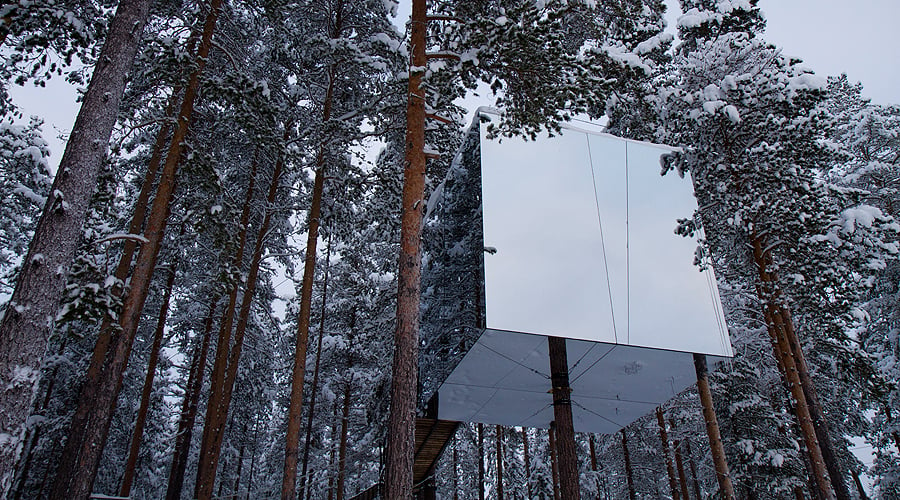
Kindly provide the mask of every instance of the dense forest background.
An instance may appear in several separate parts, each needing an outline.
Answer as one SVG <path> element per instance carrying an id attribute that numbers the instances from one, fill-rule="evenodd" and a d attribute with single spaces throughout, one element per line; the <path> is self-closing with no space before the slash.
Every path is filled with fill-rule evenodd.
<path id="1" fill-rule="evenodd" d="M 46 297 L 59 281 L 60 300 L 30 328 L 47 333 L 18 351 L 3 345 L 2 484 L 10 498 L 65 498 L 72 491 L 135 498 L 349 498 L 379 482 L 384 472 L 396 307 L 408 78 L 421 73 L 428 103 L 426 195 L 442 180 L 463 137 L 466 92 L 489 92 L 504 115 L 493 134 L 534 136 L 574 117 L 604 119 L 613 134 L 681 147 L 664 161 L 665 175 L 692 174 L 700 207 L 697 214 L 673 214 L 672 228 L 686 235 L 703 234 L 695 264 L 715 267 L 736 357 L 709 375 L 735 493 L 740 498 L 819 498 L 788 357 L 780 357 L 773 330 L 796 331 L 811 381 L 802 382 L 811 406 L 818 405 L 833 453 L 828 471 L 837 498 L 900 498 L 900 391 L 898 216 L 900 165 L 900 107 L 871 103 L 847 76 L 821 77 L 764 40 L 765 21 L 754 0 L 682 0 L 677 39 L 666 29 L 662 0 L 429 2 L 428 50 L 436 55 L 423 67 L 411 67 L 407 39 L 391 16 L 398 6 L 389 0 L 157 0 L 120 28 L 114 1 L 20 0 L 0 5 L 0 185 L 0 297 L 4 313 L 0 336 L 7 342 L 12 323 L 38 309 L 38 303 L 10 297 L 27 285 Z M 577 435 L 584 498 L 708 498 L 718 490 L 696 388 L 690 389 L 662 407 L 670 448 L 662 448 L 657 415 L 649 415 L 615 435 Z M 547 431 L 470 424 L 457 432 L 436 473 L 443 498 L 554 498 L 554 483 Z M 73 137 L 55 177 L 40 117 L 24 117 L 9 88 L 63 78 L 83 86 L 117 63 L 123 68 L 119 90 L 83 94 L 84 108 L 116 102 L 84 128 L 109 123 L 110 138 L 84 146 L 96 156 L 93 179 L 63 190 L 53 182 L 80 172 Z M 135 39 L 133 60 L 118 62 L 104 51 L 116 37 Z M 44 225 L 55 238 L 46 248 L 72 247 L 70 258 L 34 250 Z M 84 198 L 81 221 L 67 237 L 52 225 L 78 211 L 77 196 Z M 674 460 L 684 492 L 673 491 L 666 463 Z M 865 465 L 853 451 L 862 443 L 870 444 L 875 461 Z M 48 269 L 44 281 L 26 278 L 31 269 Z"/>

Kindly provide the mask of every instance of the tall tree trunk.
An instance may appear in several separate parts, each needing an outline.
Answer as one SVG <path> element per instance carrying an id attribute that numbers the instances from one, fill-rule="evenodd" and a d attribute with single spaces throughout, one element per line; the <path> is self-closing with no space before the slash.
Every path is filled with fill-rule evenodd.
<path id="1" fill-rule="evenodd" d="M 321 145 L 317 154 L 315 178 L 307 227 L 307 244 L 305 252 L 303 281 L 301 285 L 300 310 L 298 314 L 295 353 L 292 371 L 291 394 L 288 412 L 285 445 L 285 458 L 281 494 L 282 500 L 292 500 L 295 494 L 299 446 L 299 437 L 302 419 L 303 394 L 314 277 L 317 258 L 317 249 L 324 185 L 327 170 L 326 145 Z M 331 119 L 335 81 L 338 65 L 333 63 L 329 69 L 326 93 L 323 105 L 323 123 Z M 340 1 L 332 38 L 337 39 L 343 29 L 341 7 Z"/>
<path id="2" fill-rule="evenodd" d="M 122 376 L 127 364 L 135 334 L 149 289 L 150 283 L 164 235 L 175 185 L 175 178 L 184 142 L 189 128 L 195 100 L 199 90 L 199 78 L 205 66 L 212 43 L 212 38 L 222 0 L 213 0 L 205 24 L 197 56 L 197 67 L 191 75 L 178 116 L 178 121 L 169 149 L 157 191 L 149 216 L 145 233 L 146 242 L 141 247 L 131 280 L 129 292 L 124 302 L 120 319 L 121 332 L 115 344 L 111 345 L 96 392 L 90 388 L 84 388 L 78 404 L 91 407 L 78 439 L 71 439 L 76 432 L 71 432 L 62 457 L 53 490 L 53 497 L 78 499 L 87 498 L 91 491 L 122 381 Z"/>
<path id="3" fill-rule="evenodd" d="M 698 391 L 701 403 L 702 412 L 706 426 L 717 479 L 721 496 L 726 500 L 734 500 L 735 496 L 733 485 L 731 479 L 712 399 L 708 378 L 708 370 L 706 356 L 702 354 L 694 354 L 693 356 L 697 380 Z"/>
<path id="4" fill-rule="evenodd" d="M 556 441 L 558 453 L 558 461 L 561 496 L 567 500 L 578 500 L 580 496 L 579 478 L 571 403 L 571 388 L 569 384 L 569 378 L 566 348 L 566 339 L 559 337 L 548 337 L 549 359 L 550 363 L 554 414 L 556 425 Z"/>
<path id="5" fill-rule="evenodd" d="M 129 497 L 135 474 L 141 442 L 147 418 L 155 375 L 165 330 L 166 321 L 176 273 L 176 263 L 172 262 L 170 269 L 160 310 L 151 348 L 136 421 L 133 431 L 124 473 L 119 493 L 120 497 Z"/>
<path id="6" fill-rule="evenodd" d="M 554 500 L 560 500 L 559 481 L 559 475 L 558 456 L 556 438 L 555 422 L 551 422 L 548 431 L 548 436 L 550 452 L 551 466 L 551 475 L 553 495 Z"/>
<path id="7" fill-rule="evenodd" d="M 785 335 L 792 352 L 807 402 L 824 461 L 837 500 L 851 500 L 851 495 L 837 456 L 822 406 L 819 401 L 816 387 L 810 376 L 809 369 L 793 323 L 789 309 L 785 306 L 780 306 L 780 318 L 776 318 L 776 323 L 780 322 L 784 328 Z"/>
<path id="8" fill-rule="evenodd" d="M 30 436 L 26 435 L 27 444 L 25 453 L 17 467 L 15 482 L 12 486 L 12 490 L 9 496 L 12 500 L 21 500 L 34 456 L 34 450 L 39 441 L 41 432 L 43 428 L 43 424 L 36 424 L 29 430 Z M 36 408 L 35 413 L 39 415 L 43 414 L 51 399 L 56 382 L 56 377 L 59 367 L 58 363 L 52 369 L 47 379 L 48 381 L 40 406 Z M 61 356 L 65 352 L 65 348 L 67 344 L 67 337 L 63 336 L 58 346 L 57 356 Z M 39 489 L 38 494 L 42 493 Z"/>
<path id="9" fill-rule="evenodd" d="M 216 352 L 210 381 L 210 398 L 208 402 L 200 450 L 201 464 L 206 465 L 202 459 L 211 453 L 211 438 L 209 434 L 215 426 L 213 420 L 219 419 L 218 409 L 221 404 L 220 396 L 228 365 L 228 358 L 231 348 L 231 341 L 240 283 L 236 281 L 230 284 L 228 296 L 228 301 L 222 314 L 216 346 Z M 249 230 L 249 223 L 254 195 L 256 175 L 258 171 L 258 150 L 253 160 L 240 218 L 240 228 L 233 266 L 238 275 L 242 274 L 244 258 Z M 195 485 L 195 496 L 197 495 L 203 479 L 198 468 L 198 476 Z M 276 171 L 280 167 L 276 163 Z"/>
<path id="10" fill-rule="evenodd" d="M 306 497 L 306 490 L 309 456 L 311 444 L 312 430 L 317 398 L 324 327 L 326 314 L 327 294 L 330 267 L 331 245 L 331 235 L 330 233 L 326 250 L 326 256 L 324 273 L 323 278 L 322 297 L 320 311 L 320 318 L 316 352 L 312 385 L 310 389 L 310 399 L 307 412 L 307 420 L 302 461 L 302 472 L 299 479 L 299 499 L 302 500 Z"/>
<path id="11" fill-rule="evenodd" d="M 627 437 L 625 429 L 621 429 L 621 438 L 625 468 L 628 493 L 630 500 L 636 500 L 636 493 L 633 476 L 631 460 L 630 459 L 630 455 L 627 443 Z"/>
<path id="12" fill-rule="evenodd" d="M 205 320 L 201 340 L 195 350 L 190 369 L 183 402 L 176 433 L 176 437 L 166 493 L 166 500 L 176 500 L 180 499 L 194 425 L 198 408 L 203 382 L 207 355 L 209 348 L 217 300 L 213 299 L 210 305 L 208 314 Z"/>
<path id="13" fill-rule="evenodd" d="M 696 465 L 691 450 L 690 441 L 689 439 L 684 442 L 685 445 L 690 467 L 692 483 L 694 491 L 695 496 L 697 500 L 701 500 L 703 498 L 698 477 Z"/>
<path id="14" fill-rule="evenodd" d="M 235 481 L 234 485 L 232 489 L 234 498 L 239 498 L 240 484 L 245 448 L 246 443 L 242 441 L 240 446 L 238 455 L 237 460 L 237 468 L 235 474 Z M 246 422 L 243 426 L 242 436 L 246 436 L 247 426 Z"/>
<path id="15" fill-rule="evenodd" d="M 496 500 L 503 500 L 504 496 L 503 477 L 503 457 L 502 434 L 502 428 L 500 425 L 496 425 L 495 429 L 496 435 L 496 477 L 497 483 L 496 487 L 497 493 Z"/>
<path id="16" fill-rule="evenodd" d="M 239 365 L 245 334 L 247 328 L 265 246 L 265 242 L 270 226 L 284 165 L 284 158 L 279 156 L 274 169 L 266 201 L 267 208 L 258 232 L 250 264 L 233 339 L 233 344 L 228 352 L 224 380 L 220 371 L 217 379 L 211 381 L 210 397 L 207 409 L 207 417 L 204 424 L 204 442 L 198 466 L 197 499 L 204 500 L 211 498 L 223 439 Z M 216 363 L 221 362 L 217 351 Z"/>
<path id="17" fill-rule="evenodd" d="M 524 478 L 526 494 L 526 498 L 532 498 L 530 468 L 530 462 L 528 442 L 528 434 L 527 430 L 524 426 L 522 429 L 523 450 L 524 460 Z"/>
<path id="18" fill-rule="evenodd" d="M 679 440 L 674 440 L 673 445 L 676 465 L 680 483 L 682 498 L 685 500 L 690 500 L 690 495 L 689 495 L 687 478 L 685 472 L 683 460 Z M 671 430 L 675 428 L 674 419 L 670 418 L 669 422 Z"/>
<path id="19" fill-rule="evenodd" d="M 338 464 L 338 472 L 336 498 L 338 500 L 344 500 L 344 490 L 346 471 L 347 442 L 349 427 L 349 417 L 352 377 L 347 382 L 345 387 L 342 414 Z"/>
<path id="20" fill-rule="evenodd" d="M 859 475 L 856 471 L 851 471 L 851 472 L 860 500 L 870 500 L 861 481 Z"/>
<path id="21" fill-rule="evenodd" d="M 128 229 L 129 234 L 138 234 L 142 232 L 150 199 L 166 147 L 169 133 L 171 129 L 170 119 L 174 117 L 181 91 L 179 87 L 174 89 L 166 109 L 165 118 L 157 133 L 150 160 L 137 198 L 134 204 L 132 218 Z M 115 319 L 108 316 L 103 319 L 83 384 L 86 388 L 94 390 L 98 387 L 105 360 L 113 340 L 119 334 L 114 324 Z M 117 283 L 111 291 L 115 296 L 120 297 L 124 292 L 124 285 L 132 265 L 138 246 L 135 240 L 125 239 L 122 254 L 114 273 Z M 83 423 L 87 417 L 86 412 L 88 407 L 79 408 L 72 421 Z M 93 399 L 94 394 L 88 394 L 86 399 Z"/>
<path id="22" fill-rule="evenodd" d="M 458 444 L 457 433 L 454 438 L 452 453 L 453 481 L 453 500 L 459 500 L 459 471 L 458 448 Z M 527 457 L 526 460 L 527 463 Z"/>
<path id="23" fill-rule="evenodd" d="M 595 444 L 594 435 L 590 433 L 589 438 L 589 449 L 591 464 L 591 470 L 596 473 L 598 470 L 598 463 Z M 600 490 L 599 492 L 600 485 L 599 478 L 596 482 L 597 492 L 597 498 L 600 499 Z"/>
<path id="24" fill-rule="evenodd" d="M 387 497 L 394 499 L 409 498 L 412 493 L 415 431 L 415 408 L 417 392 L 418 334 L 420 297 L 421 253 L 421 225 L 425 207 L 424 196 L 426 171 L 425 142 L 425 92 L 421 85 L 426 63 L 426 34 L 427 12 L 426 0 L 413 0 L 411 22 L 411 61 L 408 83 L 406 154 L 401 214 L 401 227 L 397 306 L 397 326 L 394 337 L 394 355 L 392 367 L 391 405 L 388 432 Z"/>
<path id="25" fill-rule="evenodd" d="M 331 455 L 329 463 L 328 488 L 328 500 L 334 500 L 336 459 L 337 454 L 336 452 L 337 448 L 334 437 L 337 433 L 338 423 L 338 398 L 335 398 L 333 409 L 333 421 L 331 435 L 332 436 L 331 443 Z"/>
<path id="26" fill-rule="evenodd" d="M 485 453 L 484 444 L 484 440 L 483 423 L 476 423 L 477 446 L 478 462 L 478 494 L 479 500 L 485 500 L 485 494 L 484 487 L 485 485 L 485 472 L 484 451 Z"/>
<path id="27" fill-rule="evenodd" d="M 753 257 L 761 280 L 758 290 L 764 309 L 764 313 L 776 356 L 780 357 L 794 403 L 794 407 L 809 457 L 809 462 L 816 485 L 825 500 L 834 500 L 836 496 L 829 479 L 813 419 L 799 371 L 788 337 L 787 329 L 782 322 L 780 299 L 775 277 L 770 270 L 770 259 L 764 249 L 763 238 L 752 234 Z"/>
<path id="28" fill-rule="evenodd" d="M 20 442 L 25 430 L 24 424 L 33 406 L 42 363 L 59 305 L 87 215 L 90 201 L 117 116 L 127 73 L 132 65 L 149 14 L 150 0 L 135 0 L 121 3 L 110 23 L 107 37 L 99 54 L 93 74 L 71 133 L 56 176 L 17 279 L 16 285 L 0 324 L 0 386 L 5 388 L 0 394 L 0 432 L 13 440 L 0 449 L 0 496 L 6 496 L 22 446 Z"/>
<path id="29" fill-rule="evenodd" d="M 669 447 L 667 431 L 665 422 L 661 407 L 656 407 L 656 414 L 660 437 L 665 460 L 671 493 L 673 500 L 679 500 L 679 491 L 676 478 Z"/>

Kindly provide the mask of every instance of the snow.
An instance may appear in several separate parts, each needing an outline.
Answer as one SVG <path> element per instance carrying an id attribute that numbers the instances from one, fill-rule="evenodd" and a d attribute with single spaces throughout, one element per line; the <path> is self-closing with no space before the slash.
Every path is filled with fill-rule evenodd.
<path id="1" fill-rule="evenodd" d="M 623 66 L 641 70 L 648 74 L 652 73 L 652 69 L 638 54 L 630 52 L 619 46 L 604 46 L 601 50 L 605 52 L 609 57 Z"/>
<path id="2" fill-rule="evenodd" d="M 638 44 L 635 48 L 635 53 L 642 55 L 650 53 L 657 49 L 661 48 L 662 44 L 671 42 L 675 37 L 670 33 L 661 33 L 650 38 Z"/>
<path id="3" fill-rule="evenodd" d="M 6 388 L 7 391 L 21 385 L 31 385 L 36 381 L 40 374 L 39 370 L 35 370 L 33 367 L 17 365 L 13 367 L 9 383 Z"/>
<path id="4" fill-rule="evenodd" d="M 739 112 L 735 106 L 731 105 L 727 105 L 723 108 L 726 115 L 727 115 L 731 122 L 736 124 L 740 122 L 741 120 Z"/>
<path id="5" fill-rule="evenodd" d="M 883 218 L 883 214 L 879 208 L 868 205 L 861 205 L 856 207 L 845 209 L 841 214 L 841 225 L 843 233 L 853 233 L 859 225 L 866 228 L 871 228 L 874 222 L 878 219 Z"/>
<path id="6" fill-rule="evenodd" d="M 13 189 L 13 193 L 18 194 L 26 198 L 36 204 L 42 206 L 46 203 L 46 198 L 40 195 L 35 192 L 30 188 L 20 183 L 16 183 L 16 187 Z"/>

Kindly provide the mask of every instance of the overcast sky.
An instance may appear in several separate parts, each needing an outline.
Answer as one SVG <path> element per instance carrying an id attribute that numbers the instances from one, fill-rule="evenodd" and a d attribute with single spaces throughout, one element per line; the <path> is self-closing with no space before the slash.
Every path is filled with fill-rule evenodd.
<path id="1" fill-rule="evenodd" d="M 852 81 L 862 81 L 865 95 L 880 104 L 900 104 L 900 58 L 896 55 L 900 46 L 900 31 L 896 25 L 900 20 L 900 0 L 759 0 L 768 20 L 766 38 L 783 49 L 785 54 L 803 59 L 811 69 L 822 75 L 835 75 L 846 72 Z M 13 87 L 12 91 L 16 99 L 24 105 L 26 115 L 35 114 L 46 118 L 45 135 L 50 141 L 53 154 L 50 164 L 58 164 L 64 143 L 53 138 L 60 133 L 66 134 L 71 128 L 77 108 L 72 90 L 57 78 L 51 81 L 47 89 Z M 403 26 L 409 17 L 410 0 L 401 0 L 396 24 Z M 669 24 L 672 30 L 679 13 L 677 0 L 665 0 L 670 7 Z"/>

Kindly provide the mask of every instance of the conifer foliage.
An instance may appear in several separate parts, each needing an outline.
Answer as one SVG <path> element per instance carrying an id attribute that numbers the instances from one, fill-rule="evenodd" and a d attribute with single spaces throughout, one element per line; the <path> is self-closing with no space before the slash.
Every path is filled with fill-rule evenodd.
<path id="1" fill-rule="evenodd" d="M 565 426 L 531 429 L 462 423 L 429 481 L 444 498 L 703 498 L 719 496 L 753 499 L 862 497 L 867 474 L 881 498 L 900 496 L 899 288 L 900 108 L 870 103 L 846 76 L 824 79 L 764 40 L 765 19 L 756 0 L 683 0 L 676 30 L 666 31 L 663 0 L 416 0 L 412 23 L 392 18 L 399 4 L 391 0 L 286 0 L 44 1 L 10 0 L 0 6 L 0 193 L 0 495 L 9 498 L 347 498 L 381 489 L 384 498 L 410 498 L 422 485 L 412 484 L 415 417 L 460 349 L 448 340 L 419 337 L 418 321 L 433 284 L 421 282 L 421 237 L 428 196 L 440 185 L 447 198 L 478 188 L 469 177 L 442 183 L 462 138 L 462 96 L 486 93 L 500 113 L 489 134 L 534 138 L 579 115 L 605 119 L 613 134 L 678 146 L 662 163 L 663 174 L 689 177 L 700 204 L 697 214 L 673 214 L 673 229 L 701 237 L 695 264 L 715 268 L 736 358 L 708 372 L 713 398 L 702 410 L 716 414 L 733 494 L 714 469 L 696 387 L 613 435 L 567 435 Z M 78 117 L 57 170 L 39 117 L 26 117 L 7 92 L 11 85 L 44 85 L 54 77 L 85 87 Z M 873 446 L 875 461 L 870 469 L 849 450 L 861 440 Z M 458 237 L 458 227 L 424 224 L 448 241 Z M 480 249 L 481 241 L 457 242 Z"/>

